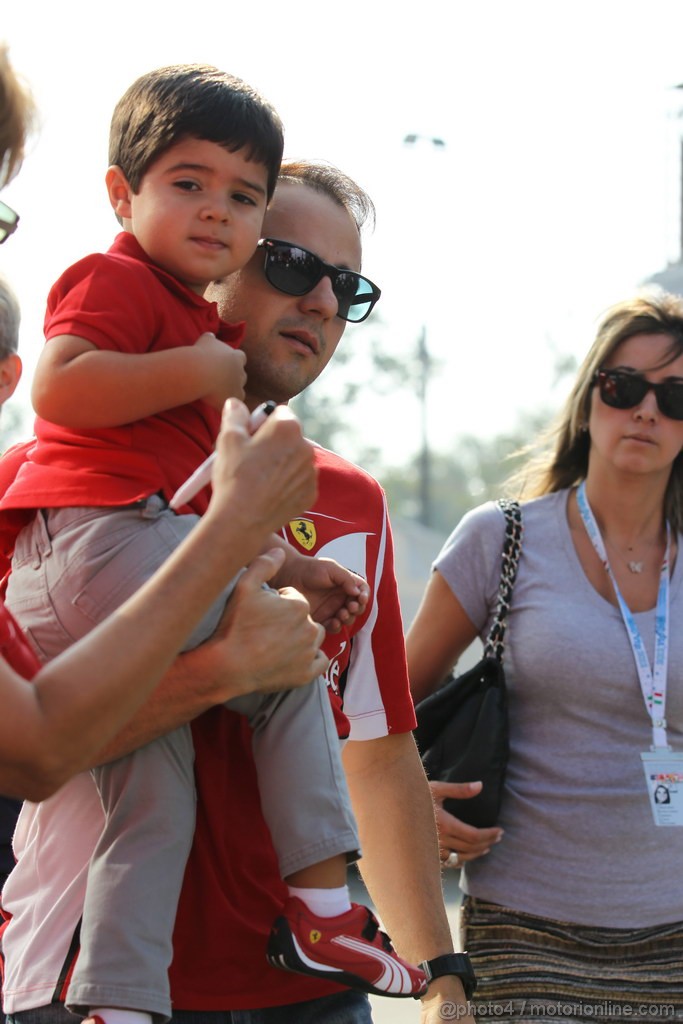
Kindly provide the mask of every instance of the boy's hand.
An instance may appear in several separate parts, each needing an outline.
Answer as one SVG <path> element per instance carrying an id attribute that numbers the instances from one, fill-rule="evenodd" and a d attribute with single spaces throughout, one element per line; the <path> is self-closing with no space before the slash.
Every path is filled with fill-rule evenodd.
<path id="1" fill-rule="evenodd" d="M 194 346 L 194 351 L 203 362 L 207 385 L 207 392 L 200 397 L 211 406 L 220 410 L 227 399 L 232 397 L 243 400 L 246 381 L 246 356 L 241 350 L 232 348 L 225 343 L 218 340 L 214 334 L 207 332 L 199 337 Z"/>
<path id="2" fill-rule="evenodd" d="M 292 586 L 306 597 L 310 605 L 312 619 L 324 626 L 327 632 L 337 633 L 344 625 L 349 626 L 366 609 L 370 594 L 369 586 L 361 576 L 347 569 L 332 559 L 311 557 L 290 552 L 285 565 L 277 577 L 277 587 Z"/>

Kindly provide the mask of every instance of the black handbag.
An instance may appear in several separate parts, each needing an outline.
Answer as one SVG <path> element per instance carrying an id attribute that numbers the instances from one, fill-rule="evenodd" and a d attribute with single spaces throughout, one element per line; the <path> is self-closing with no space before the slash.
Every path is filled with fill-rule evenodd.
<path id="1" fill-rule="evenodd" d="M 444 809 L 466 823 L 479 827 L 488 827 L 497 824 L 509 751 L 508 703 L 503 664 L 506 617 L 509 609 L 521 551 L 522 527 L 521 509 L 518 502 L 502 499 L 498 503 L 505 515 L 506 528 L 496 614 L 486 641 L 482 658 L 474 667 L 459 676 L 450 675 L 444 685 L 416 706 L 417 727 L 414 734 L 429 779 L 447 782 L 483 781 L 483 789 L 477 796 L 467 799 L 445 799 Z"/>

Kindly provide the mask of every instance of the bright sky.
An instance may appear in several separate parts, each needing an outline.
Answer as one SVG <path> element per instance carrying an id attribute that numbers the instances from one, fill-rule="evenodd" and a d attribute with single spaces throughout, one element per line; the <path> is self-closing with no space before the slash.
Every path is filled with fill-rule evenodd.
<path id="1" fill-rule="evenodd" d="M 430 388 L 429 434 L 435 446 L 446 448 L 460 432 L 488 434 L 512 425 L 519 410 L 562 398 L 552 390 L 555 355 L 584 355 L 600 312 L 679 255 L 679 139 L 683 93 L 671 88 L 683 81 L 683 4 L 678 0 L 421 0 L 323 2 L 123 0 L 109 6 L 94 0 L 28 3 L 4 4 L 1 30 L 16 68 L 30 82 L 43 120 L 23 170 L 2 197 L 22 215 L 19 231 L 0 251 L 0 270 L 13 282 L 24 311 L 21 346 L 27 370 L 18 401 L 27 402 L 28 380 L 42 341 L 42 315 L 49 286 L 65 267 L 90 251 L 106 249 L 117 229 L 103 189 L 109 119 L 117 99 L 139 74 L 172 62 L 208 62 L 233 72 L 257 87 L 278 107 L 286 126 L 286 155 L 321 157 L 336 163 L 369 190 L 378 209 L 377 229 L 365 242 L 364 270 L 384 290 L 380 306 L 383 342 L 396 356 L 412 353 L 423 324 L 431 354 L 441 362 Z M 418 402 L 404 395 L 399 405 L 383 398 L 366 411 L 374 440 L 389 461 L 399 461 L 419 446 Z M 356 347 L 372 335 L 373 318 L 356 334 Z M 411 148 L 402 141 L 411 132 L 422 138 Z M 334 385 L 334 368 L 329 368 L 326 391 Z"/>

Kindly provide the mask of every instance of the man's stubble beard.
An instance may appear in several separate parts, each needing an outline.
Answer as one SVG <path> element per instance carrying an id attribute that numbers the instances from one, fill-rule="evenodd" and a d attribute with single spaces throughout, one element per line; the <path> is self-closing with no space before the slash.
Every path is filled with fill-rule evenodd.
<path id="1" fill-rule="evenodd" d="M 247 378 L 246 394 L 248 403 L 257 403 L 271 399 L 281 404 L 287 404 L 315 382 L 324 368 L 316 364 L 315 368 L 304 369 L 304 357 L 299 358 L 294 355 L 279 364 L 269 360 L 264 349 L 258 350 L 258 343 L 254 342 L 244 349 L 247 360 L 246 368 Z"/>

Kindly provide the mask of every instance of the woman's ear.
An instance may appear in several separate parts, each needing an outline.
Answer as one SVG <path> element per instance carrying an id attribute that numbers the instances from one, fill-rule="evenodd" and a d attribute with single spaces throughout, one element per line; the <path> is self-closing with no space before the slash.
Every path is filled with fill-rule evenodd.
<path id="1" fill-rule="evenodd" d="M 105 181 L 111 205 L 118 219 L 122 221 L 131 217 L 131 201 L 133 192 L 124 173 L 118 165 L 111 165 L 106 172 Z"/>

